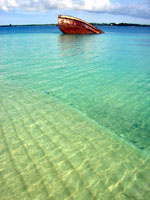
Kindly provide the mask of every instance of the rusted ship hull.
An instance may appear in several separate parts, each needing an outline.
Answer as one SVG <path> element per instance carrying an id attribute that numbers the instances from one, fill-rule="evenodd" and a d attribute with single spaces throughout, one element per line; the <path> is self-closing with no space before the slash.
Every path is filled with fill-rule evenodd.
<path id="1" fill-rule="evenodd" d="M 63 33 L 72 34 L 98 34 L 105 33 L 96 27 L 80 19 L 74 17 L 63 15 L 59 15 L 58 18 L 58 24 L 59 28 Z"/>

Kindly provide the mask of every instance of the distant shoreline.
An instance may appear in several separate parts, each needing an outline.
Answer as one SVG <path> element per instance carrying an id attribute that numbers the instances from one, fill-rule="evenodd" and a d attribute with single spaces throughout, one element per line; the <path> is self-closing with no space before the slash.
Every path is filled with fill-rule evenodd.
<path id="1" fill-rule="evenodd" d="M 119 24 L 113 23 L 90 23 L 93 25 L 98 26 L 96 25 L 105 26 L 132 26 L 136 27 L 134 26 L 139 27 L 150 27 L 150 24 L 142 24 L 128 23 L 117 23 Z"/>
<path id="2" fill-rule="evenodd" d="M 150 24 L 140 24 L 126 23 L 118 23 L 120 24 L 112 23 L 91 23 L 92 25 L 99 26 L 131 26 L 132 28 L 132 26 L 136 27 L 134 26 L 139 27 L 150 27 Z M 7 25 L 0 25 L 0 27 L 19 27 L 34 26 L 58 26 L 58 24 L 30 24 L 18 25 L 14 25 L 11 24 Z"/>
<path id="3" fill-rule="evenodd" d="M 0 25 L 0 27 L 18 27 L 31 26 L 59 26 L 56 24 L 30 24 L 18 25 L 14 25 L 11 24 L 7 25 Z"/>

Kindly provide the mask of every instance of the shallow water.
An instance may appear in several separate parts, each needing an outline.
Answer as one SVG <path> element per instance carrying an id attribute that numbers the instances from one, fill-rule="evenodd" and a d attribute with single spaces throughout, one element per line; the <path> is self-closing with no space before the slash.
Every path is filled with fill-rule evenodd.
<path id="1" fill-rule="evenodd" d="M 150 198 L 150 179 L 149 175 L 150 167 L 150 94 L 150 28 L 122 27 L 102 27 L 106 34 L 100 35 L 62 35 L 56 27 L 12 27 L 8 28 L 0 28 L 0 105 L 1 110 L 0 115 L 1 119 L 0 124 L 0 176 L 1 183 L 0 187 L 1 199 L 103 199 L 139 199 L 146 200 Z"/>

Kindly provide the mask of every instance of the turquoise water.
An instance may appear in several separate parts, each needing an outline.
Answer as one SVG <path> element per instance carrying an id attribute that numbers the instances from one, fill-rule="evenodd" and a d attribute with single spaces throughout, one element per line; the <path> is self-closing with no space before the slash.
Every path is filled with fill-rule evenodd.
<path id="1" fill-rule="evenodd" d="M 1 112 L 0 146 L 0 175 L 1 179 L 0 192 L 3 199 L 103 199 L 138 199 L 146 200 L 150 199 L 150 178 L 149 174 L 150 166 L 150 66 L 150 27 L 102 27 L 106 34 L 99 35 L 64 35 L 60 33 L 57 27 L 36 27 L 16 27 L 0 28 L 0 97 Z"/>

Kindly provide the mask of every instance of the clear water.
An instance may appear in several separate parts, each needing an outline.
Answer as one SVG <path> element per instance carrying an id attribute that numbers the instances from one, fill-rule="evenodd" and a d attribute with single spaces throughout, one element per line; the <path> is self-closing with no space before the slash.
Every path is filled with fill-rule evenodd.
<path id="1" fill-rule="evenodd" d="M 132 27 L 102 27 L 106 34 L 100 35 L 62 35 L 57 27 L 40 27 L 16 27 L 0 28 L 0 149 L 0 189 L 1 199 L 77 199 L 115 199 L 119 200 L 134 199 L 146 200 L 150 199 L 150 123 L 150 28 Z"/>

